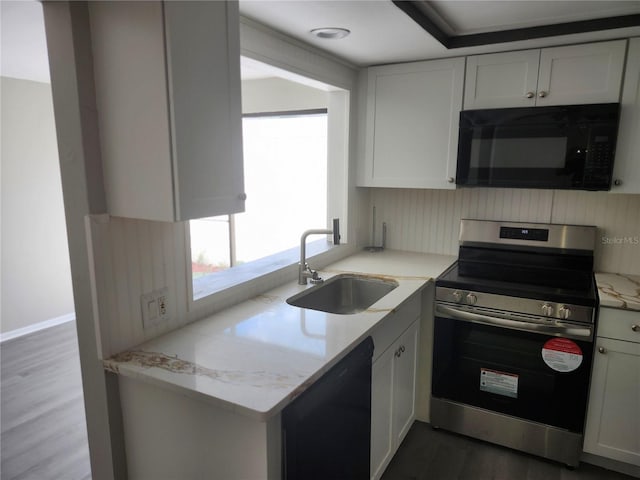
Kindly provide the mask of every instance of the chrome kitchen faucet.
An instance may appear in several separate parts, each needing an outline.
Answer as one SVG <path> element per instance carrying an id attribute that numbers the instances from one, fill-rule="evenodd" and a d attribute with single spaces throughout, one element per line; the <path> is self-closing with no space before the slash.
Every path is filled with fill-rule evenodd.
<path id="1" fill-rule="evenodd" d="M 298 285 L 307 285 L 307 279 L 310 278 L 312 284 L 315 284 L 323 282 L 323 278 L 319 277 L 318 273 L 310 268 L 306 261 L 306 239 L 308 235 L 323 234 L 333 234 L 333 244 L 337 246 L 340 242 L 339 223 L 339 219 L 333 219 L 333 229 L 313 229 L 303 232 L 301 237 L 300 252 L 299 272 Z"/>

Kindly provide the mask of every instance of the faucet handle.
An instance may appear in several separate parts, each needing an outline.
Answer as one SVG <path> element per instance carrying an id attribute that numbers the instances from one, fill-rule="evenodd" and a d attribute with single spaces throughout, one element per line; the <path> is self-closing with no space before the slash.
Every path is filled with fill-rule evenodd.
<path id="1" fill-rule="evenodd" d="M 333 244 L 335 245 L 339 245 L 340 243 L 340 238 L 339 219 L 334 217 L 333 222 L 333 230 L 332 228 L 333 236 Z"/>

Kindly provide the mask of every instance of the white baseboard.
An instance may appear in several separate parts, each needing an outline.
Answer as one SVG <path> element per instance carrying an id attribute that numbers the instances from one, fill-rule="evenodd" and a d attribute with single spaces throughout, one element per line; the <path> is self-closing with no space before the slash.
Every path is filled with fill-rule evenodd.
<path id="1" fill-rule="evenodd" d="M 75 312 L 73 312 L 68 314 L 50 319 L 4 333 L 0 333 L 0 343 L 41 330 L 75 320 Z"/>

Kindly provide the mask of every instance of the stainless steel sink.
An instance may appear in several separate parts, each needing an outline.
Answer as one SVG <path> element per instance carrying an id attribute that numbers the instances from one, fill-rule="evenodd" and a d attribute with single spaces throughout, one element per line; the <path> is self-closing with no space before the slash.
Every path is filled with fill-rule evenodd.
<path id="1" fill-rule="evenodd" d="M 371 277 L 349 274 L 343 274 L 335 276 L 323 283 L 286 299 L 288 304 L 299 307 L 337 314 L 354 314 L 365 310 L 399 285 L 394 280 L 387 280 Z"/>

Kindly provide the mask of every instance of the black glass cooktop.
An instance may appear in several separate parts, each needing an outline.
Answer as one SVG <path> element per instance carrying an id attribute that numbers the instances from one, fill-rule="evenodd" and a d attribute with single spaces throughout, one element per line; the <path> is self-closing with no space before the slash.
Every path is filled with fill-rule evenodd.
<path id="1" fill-rule="evenodd" d="M 593 273 L 581 274 L 579 280 L 573 281 L 569 275 L 564 282 L 556 277 L 545 284 L 538 274 L 524 268 L 513 267 L 505 275 L 501 275 L 499 266 L 486 265 L 468 269 L 464 263 L 462 269 L 463 275 L 460 271 L 460 262 L 456 262 L 436 279 L 436 286 L 519 297 L 535 299 L 545 301 L 597 307 L 598 299 Z M 535 282 L 530 282 L 526 280 L 533 277 L 537 278 Z M 477 275 L 470 275 L 466 274 L 470 270 Z"/>

